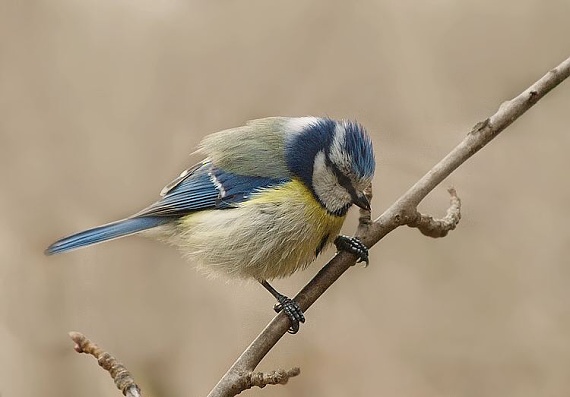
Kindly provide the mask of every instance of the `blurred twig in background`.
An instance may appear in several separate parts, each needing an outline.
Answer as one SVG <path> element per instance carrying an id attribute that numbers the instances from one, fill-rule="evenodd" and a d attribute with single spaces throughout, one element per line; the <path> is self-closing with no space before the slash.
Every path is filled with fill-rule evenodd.
<path id="1" fill-rule="evenodd" d="M 75 342 L 75 350 L 79 353 L 89 354 L 96 358 L 100 366 L 104 369 L 109 372 L 115 383 L 118 389 L 122 391 L 124 396 L 131 397 L 141 397 L 140 389 L 134 380 L 132 376 L 125 366 L 110 354 L 102 349 L 81 333 L 77 332 L 70 332 L 69 335 L 71 339 Z"/>

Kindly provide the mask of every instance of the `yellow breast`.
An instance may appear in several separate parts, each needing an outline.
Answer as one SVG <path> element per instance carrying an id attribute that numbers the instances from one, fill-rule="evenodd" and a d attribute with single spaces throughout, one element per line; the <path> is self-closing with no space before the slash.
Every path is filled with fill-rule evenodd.
<path id="1" fill-rule="evenodd" d="M 262 213 L 271 214 L 272 219 L 267 223 L 272 225 L 270 233 L 275 237 L 266 239 L 271 242 L 267 247 L 273 252 L 264 255 L 271 264 L 260 262 L 253 266 L 254 272 L 260 271 L 260 276 L 265 279 L 270 279 L 288 276 L 297 270 L 308 266 L 315 258 L 319 251 L 334 240 L 340 231 L 346 217 L 332 215 L 317 201 L 309 189 L 300 180 L 293 180 L 277 188 L 264 190 L 252 196 L 251 199 L 241 205 L 244 208 L 250 208 Z"/>
<path id="2" fill-rule="evenodd" d="M 200 267 L 210 273 L 223 273 L 243 278 L 270 279 L 287 276 L 299 269 L 305 267 L 314 260 L 317 250 L 331 243 L 337 236 L 345 218 L 329 214 L 300 181 L 294 180 L 278 187 L 265 189 L 253 194 L 249 200 L 232 209 L 201 211 L 186 217 L 181 221 L 181 226 L 184 230 L 181 246 L 188 257 Z"/>
<path id="3" fill-rule="evenodd" d="M 251 199 L 241 205 L 242 207 L 272 205 L 283 206 L 287 209 L 294 211 L 296 216 L 302 214 L 304 222 L 311 224 L 317 232 L 326 232 L 332 229 L 340 229 L 346 216 L 338 216 L 330 214 L 315 198 L 311 191 L 299 180 L 295 179 L 277 188 L 267 189 L 257 194 L 252 195 Z"/>

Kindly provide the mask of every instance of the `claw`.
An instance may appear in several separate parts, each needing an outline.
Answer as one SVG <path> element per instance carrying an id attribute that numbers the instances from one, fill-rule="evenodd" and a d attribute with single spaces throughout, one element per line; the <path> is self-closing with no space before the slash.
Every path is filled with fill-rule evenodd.
<path id="1" fill-rule="evenodd" d="M 362 242 L 359 238 L 355 237 L 351 237 L 340 235 L 335 239 L 334 243 L 338 251 L 345 251 L 352 254 L 356 255 L 358 258 L 357 263 L 365 262 L 365 267 L 369 265 L 369 260 L 368 249 Z"/>

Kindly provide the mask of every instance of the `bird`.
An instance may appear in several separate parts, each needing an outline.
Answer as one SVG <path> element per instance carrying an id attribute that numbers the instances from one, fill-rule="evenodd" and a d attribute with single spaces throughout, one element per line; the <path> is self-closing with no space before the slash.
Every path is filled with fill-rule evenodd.
<path id="1" fill-rule="evenodd" d="M 208 275 L 223 275 L 235 278 L 256 280 L 276 298 L 275 312 L 284 311 L 290 321 L 289 333 L 296 333 L 306 318 L 298 303 L 275 290 L 268 281 L 289 276 L 298 270 L 306 268 L 327 246 L 334 244 L 338 251 L 347 251 L 368 264 L 368 248 L 357 238 L 338 234 L 352 204 L 370 211 L 370 203 L 363 191 L 371 184 L 376 164 L 371 138 L 363 126 L 355 121 L 307 116 L 303 117 L 271 117 L 252 120 L 240 127 L 228 129 L 205 136 L 195 151 L 204 159 L 188 169 L 162 189 L 159 200 L 129 217 L 70 235 L 51 244 L 45 251 L 46 255 L 56 254 L 138 233 L 146 234 L 178 247 L 183 255 Z"/>

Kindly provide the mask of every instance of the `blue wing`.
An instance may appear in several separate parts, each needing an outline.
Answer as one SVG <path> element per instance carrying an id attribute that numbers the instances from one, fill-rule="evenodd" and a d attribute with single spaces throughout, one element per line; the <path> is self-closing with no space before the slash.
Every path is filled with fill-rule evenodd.
<path id="1" fill-rule="evenodd" d="M 135 215 L 135 217 L 151 216 L 180 217 L 196 211 L 207 209 L 225 209 L 234 207 L 239 203 L 247 200 L 251 194 L 262 189 L 282 184 L 290 180 L 286 178 L 281 179 L 253 176 L 245 176 L 223 171 L 214 167 L 210 162 L 206 161 L 182 173 L 180 177 L 164 188 L 162 193 L 163 197 L 158 201 Z"/>
<path id="2" fill-rule="evenodd" d="M 46 249 L 45 253 L 51 255 L 110 240 L 129 235 L 169 223 L 183 216 L 196 211 L 207 209 L 229 209 L 248 199 L 251 194 L 262 189 L 281 184 L 289 180 L 251 176 L 244 176 L 226 172 L 216 169 L 209 161 L 205 161 L 187 170 L 163 189 L 161 199 L 138 213 L 128 218 L 80 232 L 56 241 Z"/>

